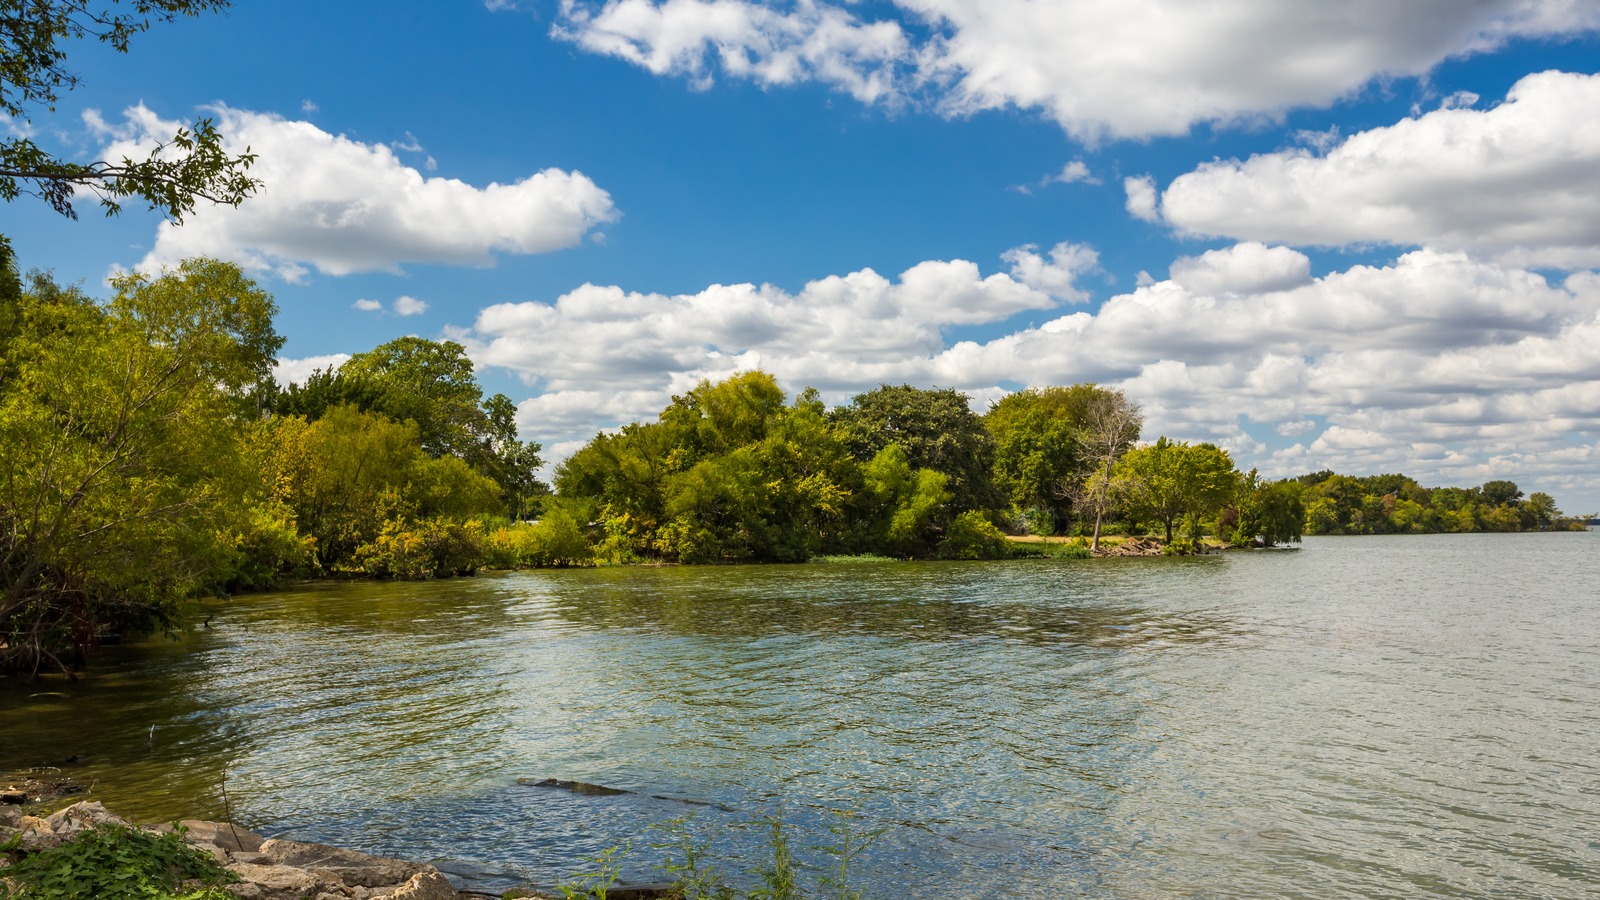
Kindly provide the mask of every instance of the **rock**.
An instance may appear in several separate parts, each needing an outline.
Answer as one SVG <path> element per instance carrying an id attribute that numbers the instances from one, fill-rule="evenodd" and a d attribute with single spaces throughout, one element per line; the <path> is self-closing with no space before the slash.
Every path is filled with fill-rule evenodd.
<path id="1" fill-rule="evenodd" d="M 66 841 L 62 836 L 46 830 L 23 830 L 19 849 L 28 853 L 37 853 L 58 847 Z"/>
<path id="2" fill-rule="evenodd" d="M 405 883 L 391 893 L 384 891 L 377 891 L 370 895 L 375 900 L 382 898 L 386 900 L 458 900 L 458 893 L 446 878 L 437 871 L 428 871 L 414 875 Z"/>
<path id="3" fill-rule="evenodd" d="M 14 805 L 19 806 L 27 802 L 28 797 L 27 792 L 19 790 L 9 789 L 0 792 L 0 804 Z"/>
<path id="4" fill-rule="evenodd" d="M 69 838 L 82 831 L 108 824 L 130 827 L 129 822 L 108 812 L 99 801 L 82 801 L 50 815 L 46 820 L 51 830 L 60 837 Z"/>
<path id="5" fill-rule="evenodd" d="M 18 807 L 6 805 L 8 806 L 0 806 L 0 827 L 15 829 L 20 829 L 22 825 L 23 814 Z"/>
<path id="6" fill-rule="evenodd" d="M 623 884 L 613 885 L 607 892 L 608 900 L 658 900 L 675 896 L 679 885 L 669 882 L 659 883 Z"/>
<path id="7" fill-rule="evenodd" d="M 576 794 L 594 796 L 607 796 L 627 794 L 632 792 L 626 790 L 613 788 L 579 781 L 571 781 L 549 778 L 538 780 L 519 778 L 518 783 L 525 786 L 562 789 Z"/>
<path id="8" fill-rule="evenodd" d="M 329 882 L 301 869 L 285 865 L 269 865 L 235 864 L 229 868 L 242 879 L 241 883 L 227 886 L 225 890 L 244 900 L 302 900 L 307 897 L 313 897 L 336 890 L 344 885 Z M 339 897 L 348 897 L 348 893 L 339 891 Z"/>
<path id="9" fill-rule="evenodd" d="M 215 847 L 234 853 L 257 853 L 266 839 L 260 835 L 230 823 L 199 820 L 183 820 L 178 823 L 186 829 L 185 840 L 191 844 L 203 847 Z M 170 822 L 154 826 L 151 830 L 165 833 L 174 830 Z"/>
<path id="10" fill-rule="evenodd" d="M 264 841 L 259 850 L 280 865 L 316 870 L 328 873 L 348 886 L 381 887 L 405 883 L 415 875 L 434 870 L 430 866 L 373 856 L 355 851 L 318 844 L 304 843 L 281 839 Z"/>

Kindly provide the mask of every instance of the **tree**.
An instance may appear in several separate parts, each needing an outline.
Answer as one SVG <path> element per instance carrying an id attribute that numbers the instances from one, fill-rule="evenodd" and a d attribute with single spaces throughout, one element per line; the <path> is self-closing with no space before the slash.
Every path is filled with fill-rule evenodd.
<path id="1" fill-rule="evenodd" d="M 1101 389 L 1087 383 L 1066 387 L 1031 388 L 1004 396 L 984 415 L 983 421 L 995 442 L 993 480 L 1017 512 L 1043 514 L 1049 521 L 1039 523 L 1051 534 L 1064 518 L 1064 499 L 1074 494 L 1062 487 L 1080 479 L 1079 438 L 1087 410 Z"/>
<path id="2" fill-rule="evenodd" d="M 248 480 L 239 451 L 242 428 L 254 417 L 244 401 L 271 367 L 281 340 L 272 329 L 273 301 L 230 264 L 191 260 L 156 277 L 129 275 L 111 279 L 117 295 L 104 305 L 38 276 L 15 302 L 16 321 L 0 367 L 0 556 L 0 669 L 27 670 L 66 666 L 68 651 L 86 652 L 104 628 L 130 627 L 148 630 L 172 622 L 179 603 L 226 578 L 236 549 L 226 539 L 248 515 L 240 499 Z"/>
<path id="3" fill-rule="evenodd" d="M 1164 524 L 1168 544 L 1173 540 L 1173 525 L 1178 519 L 1190 514 L 1200 516 L 1216 511 L 1233 493 L 1238 475 L 1227 452 L 1208 443 L 1194 444 L 1173 441 L 1163 436 L 1152 444 L 1130 450 L 1124 456 L 1118 470 L 1119 475 L 1137 485 L 1138 504 Z"/>
<path id="4" fill-rule="evenodd" d="M 1507 480 L 1492 480 L 1479 487 L 1480 495 L 1485 503 L 1491 506 L 1510 506 L 1515 504 L 1523 497 L 1523 492 L 1514 482 Z"/>
<path id="5" fill-rule="evenodd" d="M 1550 528 L 1562 514 L 1556 506 L 1554 498 L 1549 494 L 1542 492 L 1533 492 L 1523 504 L 1523 510 L 1529 525 L 1533 528 L 1542 530 Z"/>
<path id="6" fill-rule="evenodd" d="M 210 119 L 202 118 L 155 147 L 144 160 L 75 162 L 62 159 L 42 149 L 25 135 L 0 140 L 0 198 L 9 202 L 24 193 L 39 196 L 61 215 L 77 218 L 71 200 L 80 188 L 94 194 L 109 216 L 119 211 L 121 199 L 136 197 L 177 222 L 193 209 L 197 199 L 236 206 L 261 185 L 246 174 L 255 157 L 249 151 L 234 157 L 222 149 L 222 138 Z M 80 78 L 66 66 L 67 44 L 90 37 L 125 54 L 134 37 L 156 24 L 228 8 L 229 0 L 0 0 L 0 114 L 27 124 L 38 107 L 53 113 L 61 94 L 76 88 Z"/>
<path id="7" fill-rule="evenodd" d="M 1256 470 L 1252 469 L 1238 479 L 1239 498 L 1237 527 L 1231 543 L 1242 546 L 1259 537 L 1266 548 L 1281 543 L 1296 543 L 1301 540 L 1306 513 L 1301 497 L 1307 489 L 1303 483 L 1293 479 L 1267 483 L 1263 482 Z"/>
<path id="8" fill-rule="evenodd" d="M 1112 503 L 1113 473 L 1119 461 L 1137 441 L 1143 425 L 1143 416 L 1140 407 L 1119 390 L 1093 388 L 1093 392 L 1084 407 L 1077 437 L 1080 460 L 1086 465 L 1076 486 L 1079 507 L 1093 513 L 1095 521 L 1090 551 L 1098 551 L 1103 521 Z"/>
<path id="9" fill-rule="evenodd" d="M 284 411 L 301 407 L 314 418 L 320 405 L 340 401 L 353 403 L 361 409 L 377 412 L 397 422 L 414 421 L 422 448 L 432 457 L 455 456 L 500 484 L 505 504 L 520 518 L 529 499 L 546 491 L 536 472 L 543 465 L 538 442 L 520 442 L 515 422 L 516 405 L 501 393 L 484 402 L 473 364 L 460 343 L 405 336 L 348 359 L 334 374 L 314 375 L 301 390 L 288 389 L 279 399 Z"/>
<path id="10" fill-rule="evenodd" d="M 994 442 L 980 419 L 971 411 L 967 395 L 953 389 L 920 389 L 908 385 L 892 386 L 886 384 L 853 397 L 852 404 L 835 409 L 829 418 L 842 431 L 848 448 L 858 460 L 866 462 L 890 444 L 900 447 L 912 469 L 928 468 L 945 474 L 955 510 L 996 508 L 1001 501 L 992 481 Z"/>

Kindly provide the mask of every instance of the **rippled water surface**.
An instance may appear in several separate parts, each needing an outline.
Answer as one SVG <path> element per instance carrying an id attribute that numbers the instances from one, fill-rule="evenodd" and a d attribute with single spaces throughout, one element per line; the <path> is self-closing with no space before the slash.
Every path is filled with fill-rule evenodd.
<path id="1" fill-rule="evenodd" d="M 762 844 L 750 821 L 781 812 L 801 847 L 827 840 L 833 810 L 852 810 L 854 828 L 885 830 L 859 862 L 858 883 L 869 897 L 1594 896 L 1600 880 L 1600 534 L 1311 539 L 1302 551 L 1190 559 L 827 565 L 538 572 L 420 584 L 337 584 L 234 599 L 185 639 L 108 650 L 80 683 L 0 684 L 0 769 L 87 757 L 71 771 L 112 807 L 146 819 L 225 815 L 268 832 L 432 861 L 480 889 L 556 881 L 598 850 L 634 839 L 627 877 L 654 880 L 650 824 L 687 813 L 731 869 L 753 866 Z M 551 776 L 635 791 L 594 798 L 516 783 Z"/>

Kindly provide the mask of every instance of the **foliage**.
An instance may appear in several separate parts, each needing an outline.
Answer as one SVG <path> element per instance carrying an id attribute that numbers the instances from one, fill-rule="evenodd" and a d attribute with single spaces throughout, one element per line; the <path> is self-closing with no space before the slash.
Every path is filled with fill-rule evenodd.
<path id="1" fill-rule="evenodd" d="M 996 508 L 1001 499 L 993 484 L 994 439 L 985 428 L 982 420 L 971 411 L 967 395 L 952 389 L 920 389 L 907 385 L 893 386 L 885 384 L 876 389 L 856 395 L 849 405 L 833 410 L 829 420 L 840 430 L 847 450 L 859 460 L 868 460 L 890 445 L 900 448 L 912 469 L 928 469 L 944 474 L 954 511 Z"/>
<path id="2" fill-rule="evenodd" d="M 251 475 L 241 452 L 241 435 L 254 410 L 252 399 L 282 341 L 271 328 L 274 303 L 229 263 L 189 261 L 154 278 L 134 274 L 113 278 L 114 297 L 103 305 L 39 276 L 16 300 L 14 326 L 0 348 L 0 457 L 6 460 L 0 487 L 0 670 L 64 667 L 68 650 L 82 656 L 106 628 L 149 630 L 171 625 L 179 601 L 226 582 L 238 548 L 228 535 L 248 532 L 252 514 L 245 499 Z"/>
<path id="3" fill-rule="evenodd" d="M 0 199 L 10 201 L 22 194 L 37 195 L 59 213 L 76 219 L 72 198 L 82 188 L 94 194 L 109 216 L 119 211 L 121 199 L 136 197 L 178 222 L 200 199 L 235 206 L 261 186 L 245 173 L 256 158 L 248 151 L 235 157 L 222 150 L 222 138 L 210 119 L 202 118 L 154 147 L 143 160 L 73 162 L 48 153 L 26 136 L 26 130 L 0 141 Z M 156 24 L 226 9 L 228 0 L 0 0 L 0 116 L 27 124 L 38 109 L 53 113 L 61 94 L 76 88 L 80 78 L 65 65 L 69 43 L 92 37 L 119 53 L 126 53 L 134 37 Z"/>
<path id="4" fill-rule="evenodd" d="M 664 839 L 650 845 L 653 849 L 666 851 L 660 868 L 673 878 L 676 896 L 682 900 L 732 900 L 738 896 L 734 888 L 727 884 L 724 877 L 708 862 L 710 839 L 697 839 L 691 828 L 692 816 L 680 816 L 652 826 L 664 835 Z"/>
<path id="5" fill-rule="evenodd" d="M 938 555 L 943 558 L 972 560 L 1005 558 L 1010 555 L 1010 543 L 1004 534 L 979 511 L 969 510 L 958 515 L 952 522 L 938 548 Z"/>
<path id="6" fill-rule="evenodd" d="M 85 831 L 57 847 L 25 856 L 3 871 L 14 885 L 8 890 L 0 880 L 0 897 L 34 900 L 75 900 L 92 897 L 101 900 L 229 900 L 233 896 L 222 887 L 239 879 L 210 855 L 184 842 L 182 826 L 166 834 L 107 823 Z"/>
<path id="7" fill-rule="evenodd" d="M 606 900 L 610 889 L 615 885 L 620 876 L 620 859 L 629 852 L 630 844 L 619 847 L 611 847 L 590 859 L 589 863 L 593 868 L 576 876 L 575 883 L 558 886 L 564 900 L 578 900 L 578 898 L 593 898 L 593 900 Z"/>
<path id="8" fill-rule="evenodd" d="M 781 812 L 757 822 L 769 830 L 769 845 L 771 860 L 757 870 L 763 886 L 749 893 L 751 900 L 803 900 L 804 895 L 801 889 L 799 867 L 791 851 Z"/>
<path id="9" fill-rule="evenodd" d="M 493 481 L 499 503 L 511 510 L 514 518 L 523 518 L 531 502 L 548 491 L 535 473 L 543 464 L 538 443 L 520 441 L 515 423 L 516 405 L 502 393 L 484 400 L 471 361 L 460 344 L 406 336 L 353 357 L 337 369 L 318 370 L 303 383 L 282 389 L 272 400 L 273 411 L 282 416 L 299 416 L 314 422 L 345 406 L 382 416 L 397 423 L 413 423 L 421 450 L 434 459 L 454 461 Z"/>
<path id="10" fill-rule="evenodd" d="M 413 580 L 474 574 L 487 557 L 485 531 L 480 523 L 435 518 L 413 523 L 397 519 L 387 520 L 373 540 L 356 548 L 350 563 L 352 570 L 375 577 Z"/>
<path id="11" fill-rule="evenodd" d="M 1405 475 L 1382 475 L 1359 478 L 1321 471 L 1295 480 L 1303 487 L 1304 533 L 1324 535 L 1430 533 L 1507 532 L 1561 529 L 1568 526 L 1550 495 L 1538 491 L 1523 499 L 1523 491 L 1513 481 L 1493 480 L 1474 488 L 1444 487 L 1428 489 Z"/>
<path id="12" fill-rule="evenodd" d="M 1013 542 L 1009 548 L 1009 555 L 1014 558 L 1075 559 L 1091 559 L 1094 555 L 1088 544 L 1081 537 L 1068 542 Z"/>
<path id="13" fill-rule="evenodd" d="M 539 521 L 517 523 L 497 531 L 490 538 L 490 559 L 498 566 L 504 568 L 533 567 L 563 567 L 589 564 L 595 556 L 584 529 L 567 508 L 552 505 Z"/>
<path id="14" fill-rule="evenodd" d="M 1207 443 L 1195 444 L 1171 440 L 1163 436 L 1154 443 L 1128 451 L 1117 467 L 1117 476 L 1126 486 L 1133 506 L 1164 523 L 1167 543 L 1173 542 L 1173 525 L 1188 513 L 1200 518 L 1216 513 L 1235 492 L 1238 475 L 1227 452 Z"/>

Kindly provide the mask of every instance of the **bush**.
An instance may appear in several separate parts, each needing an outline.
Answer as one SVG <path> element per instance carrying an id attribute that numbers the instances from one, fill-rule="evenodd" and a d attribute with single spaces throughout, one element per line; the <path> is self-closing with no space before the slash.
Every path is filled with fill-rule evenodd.
<path id="1" fill-rule="evenodd" d="M 500 529 L 489 538 L 487 555 L 492 564 L 500 568 L 539 567 L 561 567 L 591 564 L 593 552 L 581 525 L 563 510 L 552 509 L 540 520 Z"/>
<path id="2" fill-rule="evenodd" d="M 463 523 L 442 519 L 433 519 L 413 524 L 400 520 L 386 520 L 378 537 L 356 548 L 353 560 L 356 571 L 376 577 L 411 580 L 474 574 L 488 560 L 487 543 L 482 525 L 475 522 Z"/>
<path id="3" fill-rule="evenodd" d="M 1000 559 L 1010 555 L 1010 544 L 1005 535 L 980 512 L 969 510 L 958 515 L 947 529 L 945 537 L 938 545 L 939 557 L 950 559 Z"/>
<path id="4" fill-rule="evenodd" d="M 5 880 L 0 880 L 0 897 L 33 900 L 77 900 L 91 897 L 100 900 L 235 900 L 222 886 L 239 880 L 207 853 L 185 843 L 182 828 L 166 835 L 114 824 L 101 824 L 54 848 L 27 855 L 4 870 Z"/>

